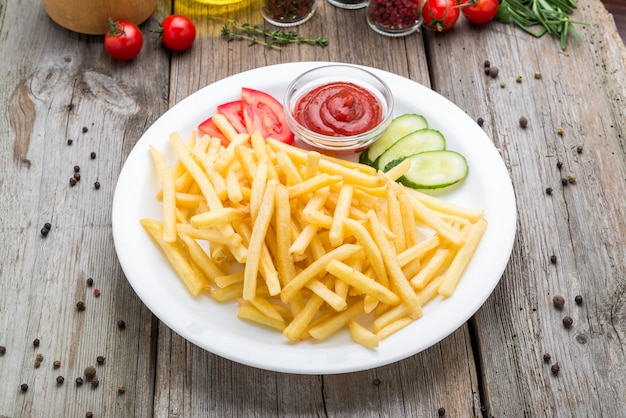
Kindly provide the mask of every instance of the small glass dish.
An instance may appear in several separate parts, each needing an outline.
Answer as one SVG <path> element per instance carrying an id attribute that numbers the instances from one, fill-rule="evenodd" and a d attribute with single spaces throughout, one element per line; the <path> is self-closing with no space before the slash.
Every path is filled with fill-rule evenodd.
<path id="1" fill-rule="evenodd" d="M 287 124 L 297 138 L 313 148 L 326 153 L 341 155 L 359 152 L 367 147 L 381 136 L 387 129 L 393 117 L 394 102 L 392 93 L 389 87 L 382 79 L 366 69 L 356 66 L 344 64 L 331 64 L 315 68 L 305 72 L 294 79 L 288 86 L 283 100 L 286 116 Z M 342 83 L 363 90 L 368 93 L 367 97 L 371 99 L 367 103 L 377 102 L 380 107 L 380 119 L 372 120 L 371 125 L 376 125 L 363 132 L 353 134 L 339 133 L 329 134 L 319 133 L 302 124 L 295 115 L 301 107 L 300 102 L 306 95 L 328 85 L 340 84 Z"/>

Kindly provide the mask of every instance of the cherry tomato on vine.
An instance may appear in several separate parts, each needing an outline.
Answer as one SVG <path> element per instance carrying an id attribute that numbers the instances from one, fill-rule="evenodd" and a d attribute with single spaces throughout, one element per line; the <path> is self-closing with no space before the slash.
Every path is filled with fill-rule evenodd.
<path id="1" fill-rule="evenodd" d="M 141 31 L 135 23 L 125 20 L 120 20 L 114 21 L 108 18 L 108 25 L 109 27 L 104 39 L 104 46 L 107 53 L 113 58 L 117 60 L 130 60 L 134 58 L 140 53 L 143 43 L 143 36 Z"/>
<path id="2" fill-rule="evenodd" d="M 471 22 L 477 24 L 482 24 L 487 23 L 494 19 L 498 11 L 499 4 L 499 0 L 461 0 L 461 11 L 465 18 Z"/>
<path id="3" fill-rule="evenodd" d="M 460 8 L 456 0 L 426 0 L 422 9 L 422 16 L 425 27 L 429 29 L 441 32 L 451 29 L 457 21 L 460 15 Z"/>
<path id="4" fill-rule="evenodd" d="M 163 44 L 168 48 L 174 51 L 182 51 L 187 49 L 192 45 L 195 40 L 196 34 L 196 28 L 193 22 L 188 17 L 177 14 L 166 17 L 161 24 L 161 28 L 155 31 L 161 34 Z"/>

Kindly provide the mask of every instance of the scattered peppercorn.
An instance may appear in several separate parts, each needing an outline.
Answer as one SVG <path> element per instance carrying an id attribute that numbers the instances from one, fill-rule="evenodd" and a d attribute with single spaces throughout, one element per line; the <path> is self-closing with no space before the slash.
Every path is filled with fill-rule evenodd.
<path id="1" fill-rule="evenodd" d="M 579 305 L 581 305 L 583 303 L 583 299 L 581 295 L 576 295 L 574 299 L 576 304 Z M 1 355 L 1 351 L 0 353 Z"/>
<path id="2" fill-rule="evenodd" d="M 557 134 L 561 136 L 564 134 L 564 128 L 560 126 L 557 129 Z"/>
<path id="3" fill-rule="evenodd" d="M 489 68 L 490 66 L 491 65 L 489 60 L 485 60 L 483 64 L 485 68 Z"/>
<path id="4" fill-rule="evenodd" d="M 489 68 L 489 76 L 493 78 L 497 78 L 499 71 L 498 67 L 497 67 L 494 66 Z"/>
<path id="5" fill-rule="evenodd" d="M 124 320 L 118 320 L 117 323 L 117 327 L 121 329 L 123 329 L 127 326 L 126 325 Z"/>
<path id="6" fill-rule="evenodd" d="M 567 186 L 569 181 L 568 180 L 567 178 L 563 178 L 561 179 L 561 183 L 563 186 Z"/>
<path id="7" fill-rule="evenodd" d="M 558 161 L 556 165 L 559 170 L 562 168 L 563 164 L 561 161 Z"/>
<path id="8" fill-rule="evenodd" d="M 577 178 L 576 174 L 572 172 L 571 171 L 568 175 L 567 180 L 570 183 L 575 183 Z"/>
<path id="9" fill-rule="evenodd" d="M 48 230 L 51 230 L 52 226 L 51 223 L 47 222 L 45 222 L 43 227 Z"/>
<path id="10" fill-rule="evenodd" d="M 97 356 L 97 363 L 99 364 L 103 364 L 105 360 L 105 357 L 100 355 L 101 356 Z"/>
<path id="11" fill-rule="evenodd" d="M 520 75 L 519 74 L 516 78 L 516 82 L 519 83 L 523 82 L 522 81 L 522 76 Z"/>
<path id="12" fill-rule="evenodd" d="M 549 188 L 546 188 L 545 192 L 547 193 L 545 194 L 552 195 L 553 189 L 551 187 L 547 187 Z"/>
<path id="13" fill-rule="evenodd" d="M 556 264 L 557 260 L 557 259 L 556 255 L 551 255 L 550 258 L 550 260 L 552 264 Z"/>
<path id="14" fill-rule="evenodd" d="M 35 368 L 39 368 L 41 365 L 41 361 L 35 361 L 34 366 Z"/>
<path id="15" fill-rule="evenodd" d="M 545 353 L 544 352 L 543 357 L 544 362 L 549 362 L 551 359 L 551 355 L 549 353 Z"/>
<path id="16" fill-rule="evenodd" d="M 43 354 L 39 353 L 36 356 L 36 360 L 40 362 L 44 360 L 44 358 Z"/>
<path id="17" fill-rule="evenodd" d="M 77 377 L 75 380 L 76 385 L 80 385 L 79 386 L 83 384 L 83 380 L 82 377 Z"/>
<path id="18" fill-rule="evenodd" d="M 88 128 L 85 126 L 82 127 L 82 132 L 84 133 L 88 132 Z"/>
<path id="19" fill-rule="evenodd" d="M 92 151 L 90 155 L 91 159 L 95 159 L 96 157 L 96 153 Z"/>
<path id="20" fill-rule="evenodd" d="M 0 346 L 0 355 L 4 355 L 6 352 L 6 347 L 4 346 Z"/>
<path id="21" fill-rule="evenodd" d="M 92 379 L 90 383 L 92 387 L 93 388 L 95 389 L 99 384 L 99 380 L 97 378 L 93 378 L 95 379 Z"/>
<path id="22" fill-rule="evenodd" d="M 553 298 L 553 303 L 554 307 L 558 309 L 562 309 L 565 303 L 565 299 L 560 295 L 555 295 Z"/>
<path id="23" fill-rule="evenodd" d="M 100 187 L 100 184 L 97 180 L 94 184 L 94 187 L 97 191 Z"/>
<path id="24" fill-rule="evenodd" d="M 381 382 L 379 378 L 375 378 L 372 383 L 377 386 L 380 385 Z"/>
<path id="25" fill-rule="evenodd" d="M 63 384 L 64 382 L 64 378 L 63 376 L 59 376 L 56 378 L 56 382 L 59 384 Z"/>
<path id="26" fill-rule="evenodd" d="M 94 289 L 94 291 L 93 292 L 95 297 L 99 297 L 100 296 L 100 292 L 99 289 Z"/>
<path id="27" fill-rule="evenodd" d="M 571 327 L 573 323 L 573 319 L 569 316 L 565 316 L 562 321 L 565 328 L 569 328 Z"/>
<path id="28" fill-rule="evenodd" d="M 440 407 L 438 410 L 438 416 L 444 416 L 446 412 L 445 409 L 446 408 Z"/>
<path id="29" fill-rule="evenodd" d="M 121 385 L 119 385 L 117 391 L 118 389 L 118 393 L 121 394 L 125 393 L 125 386 Z"/>
<path id="30" fill-rule="evenodd" d="M 578 145 L 576 149 L 577 153 L 580 154 L 583 152 L 583 145 Z"/>
<path id="31" fill-rule="evenodd" d="M 55 360 L 53 363 L 53 367 L 56 369 L 57 369 L 61 366 L 61 362 L 59 360 Z"/>
<path id="32" fill-rule="evenodd" d="M 93 278 L 88 278 L 86 282 L 87 284 L 87 286 L 91 287 L 93 284 Z"/>
<path id="33" fill-rule="evenodd" d="M 50 231 L 50 230 L 44 227 L 43 227 L 40 232 L 43 237 L 47 236 Z"/>
<path id="34" fill-rule="evenodd" d="M 93 417 L 93 413 L 91 412 L 87 412 L 85 416 L 87 417 L 85 418 L 91 418 Z"/>
<path id="35" fill-rule="evenodd" d="M 484 70 L 485 75 L 489 75 L 490 74 L 490 70 L 489 67 L 485 67 Z"/>
<path id="36" fill-rule="evenodd" d="M 24 383 L 20 385 L 20 388 L 22 392 L 26 392 L 28 389 L 28 384 Z"/>
<path id="37" fill-rule="evenodd" d="M 40 341 L 37 337 L 36 339 L 34 339 L 33 343 L 34 347 L 38 347 L 40 345 Z"/>
<path id="38" fill-rule="evenodd" d="M 67 139 L 67 143 L 68 145 L 72 145 L 73 141 L 72 139 Z"/>
<path id="39" fill-rule="evenodd" d="M 73 176 L 74 180 L 75 178 L 77 182 L 80 181 L 81 176 L 80 173 L 76 172 L 75 172 Z"/>
<path id="40" fill-rule="evenodd" d="M 521 118 L 520 116 L 519 123 L 520 127 L 525 128 L 527 127 L 528 123 L 528 121 L 526 117 L 522 116 Z"/>
<path id="41" fill-rule="evenodd" d="M 82 301 L 78 301 L 80 302 L 77 302 L 76 306 L 79 311 L 84 311 L 86 308 L 86 306 L 84 302 Z"/>
<path id="42" fill-rule="evenodd" d="M 501 82 L 500 85 L 501 88 L 505 88 L 506 86 L 506 82 Z"/>
<path id="43" fill-rule="evenodd" d="M 477 123 L 481 128 L 484 124 L 484 119 L 481 117 L 480 116 L 477 120 Z"/>
<path id="44" fill-rule="evenodd" d="M 77 183 L 77 181 L 75 177 L 71 177 L 69 180 L 70 186 L 75 186 Z"/>
<path id="45" fill-rule="evenodd" d="M 557 375 L 558 374 L 560 370 L 560 367 L 557 362 L 556 364 L 552 365 L 551 368 L 551 372 L 555 375 Z"/>
<path id="46" fill-rule="evenodd" d="M 92 379 L 96 376 L 96 368 L 93 366 L 88 366 L 84 371 L 85 377 L 86 377 L 91 380 Z"/>
<path id="47" fill-rule="evenodd" d="M 80 170 L 80 166 L 76 165 L 75 165 L 73 169 L 74 169 L 74 172 L 78 173 Z"/>
<path id="48" fill-rule="evenodd" d="M 537 79 L 541 79 L 542 77 L 542 75 L 540 71 L 536 71 L 534 74 L 534 78 Z"/>

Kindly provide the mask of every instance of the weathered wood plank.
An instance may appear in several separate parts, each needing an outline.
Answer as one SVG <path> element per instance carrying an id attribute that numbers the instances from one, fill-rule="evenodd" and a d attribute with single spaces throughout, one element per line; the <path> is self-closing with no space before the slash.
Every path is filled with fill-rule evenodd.
<path id="1" fill-rule="evenodd" d="M 623 82 L 619 81 L 624 73 L 624 47 L 613 32 L 607 32 L 610 23 L 603 8 L 596 8 L 597 2 L 581 1 L 575 18 L 594 24 L 580 29 L 581 42 L 571 40 L 566 51 L 561 51 L 557 40 L 546 37 L 537 40 L 510 26 L 486 31 L 464 25 L 443 36 L 428 34 L 435 89 L 461 106 L 474 118 L 484 117 L 485 129 L 500 149 L 511 174 L 519 210 L 518 233 L 511 261 L 499 286 L 476 317 L 486 405 L 489 416 L 620 416 L 625 402 L 624 335 L 625 247 L 623 242 L 626 226 L 623 217 L 626 173 L 624 151 Z M 500 69 L 498 79 L 491 79 L 481 72 L 485 58 Z M 567 303 L 561 312 L 552 306 L 552 296 L 562 294 Z M 566 314 L 574 318 L 572 329 L 565 329 L 561 321 Z M 570 172 L 576 175 L 576 183 L 560 183 Z M 551 374 L 550 367 L 557 362 L 561 369 L 558 376 Z M 529 120 L 526 130 L 520 127 L 519 119 L 522 115 Z M 580 307 L 573 302 L 578 293 L 585 299 Z M 543 362 L 543 353 L 551 353 L 551 361 Z M 545 193 L 547 187 L 553 188 L 552 196 Z M 536 71 L 541 72 L 541 79 L 533 78 Z M 550 261 L 551 254 L 556 256 L 556 265 Z M 515 82 L 518 75 L 522 75 L 522 83 Z"/>

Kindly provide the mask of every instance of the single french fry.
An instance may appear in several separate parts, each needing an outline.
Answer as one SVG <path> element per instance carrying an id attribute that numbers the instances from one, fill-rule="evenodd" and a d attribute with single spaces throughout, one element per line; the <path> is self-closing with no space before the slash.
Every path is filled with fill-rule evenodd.
<path id="1" fill-rule="evenodd" d="M 275 306 L 269 302 L 266 298 L 257 296 L 249 301 L 251 305 L 258 309 L 261 313 L 268 317 L 281 322 L 284 322 L 284 319 Z"/>
<path id="2" fill-rule="evenodd" d="M 432 250 L 436 248 L 440 245 L 440 240 L 437 235 L 433 235 L 428 238 L 416 244 L 402 252 L 398 254 L 397 259 L 400 266 L 403 267 L 412 261 L 416 259 L 420 259 Z"/>
<path id="3" fill-rule="evenodd" d="M 373 279 L 343 263 L 337 260 L 331 260 L 326 266 L 326 271 L 357 289 L 375 298 L 384 303 L 391 305 L 397 305 L 400 301 L 400 297 L 386 287 L 377 282 Z"/>
<path id="4" fill-rule="evenodd" d="M 414 212 L 417 218 L 434 230 L 443 238 L 454 245 L 461 245 L 464 240 L 463 236 L 440 217 L 438 216 L 436 212 L 426 206 L 412 194 L 411 197 L 411 201 Z"/>
<path id="5" fill-rule="evenodd" d="M 330 244 L 334 247 L 340 246 L 344 239 L 344 220 L 348 218 L 352 200 L 353 192 L 353 185 L 344 183 L 340 190 L 337 204 L 333 216 L 333 221 L 329 233 L 329 238 Z"/>
<path id="6" fill-rule="evenodd" d="M 289 194 L 290 198 L 301 196 L 315 191 L 326 186 L 340 182 L 342 179 L 340 175 L 331 175 L 324 173 L 321 174 L 297 184 L 288 187 Z"/>
<path id="7" fill-rule="evenodd" d="M 269 165 L 267 161 L 263 160 L 258 163 L 252 183 L 249 207 L 250 205 L 250 216 L 253 222 L 255 221 L 261 204 L 261 201 L 264 195 L 269 171 Z"/>
<path id="8" fill-rule="evenodd" d="M 224 236 L 219 230 L 210 228 L 206 229 L 198 229 L 189 224 L 177 223 L 176 226 L 178 233 L 187 235 L 195 239 L 201 240 L 205 240 L 211 243 L 233 247 L 241 246 L 242 242 L 241 236 L 237 234 L 227 237 Z"/>
<path id="9" fill-rule="evenodd" d="M 285 185 L 290 186 L 294 185 L 299 184 L 304 180 L 302 176 L 293 162 L 289 157 L 287 153 L 283 151 L 278 151 L 275 155 L 278 164 L 282 170 L 285 175 Z"/>
<path id="10" fill-rule="evenodd" d="M 475 223 L 484 216 L 484 210 L 471 209 L 460 206 L 456 204 L 439 199 L 417 190 L 411 189 L 407 189 L 408 194 L 409 193 L 429 208 L 438 212 L 457 216 L 468 219 L 470 222 Z"/>
<path id="11" fill-rule="evenodd" d="M 317 174 L 320 159 L 322 155 L 318 152 L 314 151 L 309 151 L 306 155 L 306 161 L 302 175 L 303 179 L 308 179 L 312 177 Z"/>
<path id="12" fill-rule="evenodd" d="M 466 238 L 463 246 L 459 248 L 446 272 L 442 283 L 438 290 L 439 294 L 445 297 L 451 296 L 467 266 L 469 262 L 476 250 L 487 227 L 487 222 L 485 218 L 482 218 L 471 226 Z"/>
<path id="13" fill-rule="evenodd" d="M 212 289 L 209 294 L 218 302 L 225 302 L 235 300 L 238 298 L 242 297 L 244 284 L 243 280 L 221 288 Z"/>
<path id="14" fill-rule="evenodd" d="M 282 184 L 277 184 L 276 189 L 275 198 L 276 202 L 274 224 L 274 229 L 276 237 L 276 265 L 281 281 L 282 286 L 289 282 L 296 274 L 293 256 L 289 252 L 291 241 L 291 232 L 290 228 L 291 210 L 287 188 Z"/>
<path id="15" fill-rule="evenodd" d="M 348 326 L 352 337 L 354 341 L 363 346 L 372 349 L 379 347 L 379 337 L 353 319 L 349 321 Z"/>
<path id="16" fill-rule="evenodd" d="M 375 274 L 378 280 L 378 282 L 388 287 L 389 281 L 387 272 L 384 263 L 380 249 L 371 235 L 367 228 L 356 221 L 351 219 L 346 219 L 344 222 L 346 227 L 355 237 L 364 250 Z"/>
<path id="17" fill-rule="evenodd" d="M 402 192 L 398 193 L 398 199 L 400 206 L 400 210 L 403 226 L 404 224 L 404 239 L 406 248 L 410 248 L 418 243 L 418 233 L 414 215 L 409 197 L 403 187 Z"/>
<path id="18" fill-rule="evenodd" d="M 196 296 L 204 289 L 205 281 L 198 277 L 180 250 L 176 247 L 175 243 L 171 243 L 163 241 L 163 226 L 162 222 L 146 218 L 139 220 L 144 228 L 158 245 L 182 281 L 189 291 L 191 295 Z"/>
<path id="19" fill-rule="evenodd" d="M 214 262 L 194 239 L 184 234 L 179 234 L 180 238 L 185 244 L 190 257 L 208 279 L 214 282 L 216 278 L 225 274 L 219 266 Z"/>
<path id="20" fill-rule="evenodd" d="M 266 162 L 268 171 L 267 178 L 270 179 L 278 180 L 278 176 L 271 157 L 270 156 L 266 145 L 265 140 L 258 131 L 251 135 L 251 140 L 252 148 L 258 162 L 264 161 Z"/>
<path id="21" fill-rule="evenodd" d="M 410 281 L 411 285 L 417 290 L 421 290 L 431 281 L 443 271 L 446 266 L 446 263 L 449 258 L 450 250 L 445 248 L 438 248 L 432 257 L 425 262 L 419 272 Z"/>
<path id="22" fill-rule="evenodd" d="M 375 335 L 381 340 L 399 331 L 412 323 L 415 320 L 409 317 L 405 317 L 397 320 L 391 323 L 378 331 Z"/>
<path id="23" fill-rule="evenodd" d="M 267 316 L 260 311 L 254 306 L 248 305 L 240 305 L 238 313 L 238 318 L 247 320 L 281 331 L 285 328 L 286 324 L 284 320 L 279 320 Z"/>
<path id="24" fill-rule="evenodd" d="M 183 207 L 189 209 L 197 208 L 201 203 L 205 201 L 203 196 L 200 194 L 192 194 L 188 193 L 176 192 L 175 195 L 176 204 L 180 207 Z"/>
<path id="25" fill-rule="evenodd" d="M 315 339 L 320 340 L 324 340 L 346 325 L 347 325 L 350 320 L 363 313 L 364 304 L 362 298 L 348 308 L 332 316 L 328 319 L 310 328 L 308 333 Z"/>
<path id="26" fill-rule="evenodd" d="M 212 120 L 216 126 L 229 141 L 232 141 L 238 134 L 237 130 L 236 130 L 224 115 L 218 113 L 212 116 Z"/>
<path id="27" fill-rule="evenodd" d="M 245 146 L 249 142 L 250 136 L 247 134 L 239 134 L 232 139 L 231 139 L 229 143 L 224 150 L 216 160 L 215 165 L 216 170 L 223 173 L 232 165 L 235 159 L 235 149 L 239 146 Z"/>
<path id="28" fill-rule="evenodd" d="M 270 180 L 265 189 L 265 193 L 262 200 L 258 215 L 253 227 L 248 248 L 248 255 L 244 271 L 244 283 L 243 300 L 250 300 L 256 296 L 257 277 L 261 258 L 262 249 L 264 246 L 264 241 L 275 207 L 275 198 L 276 180 Z"/>
<path id="29" fill-rule="evenodd" d="M 322 298 L 327 304 L 337 311 L 341 311 L 346 309 L 347 305 L 346 300 L 337 294 L 327 286 L 321 281 L 316 279 L 311 279 L 306 285 L 306 287 Z"/>
<path id="30" fill-rule="evenodd" d="M 236 174 L 234 170 L 229 169 L 227 172 L 226 181 L 226 185 L 228 194 L 228 198 L 231 202 L 236 203 L 240 203 L 243 199 L 243 195 L 239 179 Z"/>
<path id="31" fill-rule="evenodd" d="M 235 283 L 243 282 L 244 276 L 243 270 L 242 272 L 232 273 L 234 274 L 222 275 L 218 276 L 214 278 L 215 283 L 218 287 L 223 288 L 231 285 Z"/>
<path id="32" fill-rule="evenodd" d="M 395 181 L 404 175 L 408 170 L 411 166 L 411 161 L 408 159 L 406 159 L 401 162 L 384 173 L 391 181 Z"/>
<path id="33" fill-rule="evenodd" d="M 166 242 L 172 243 L 176 241 L 177 237 L 176 230 L 176 201 L 174 184 L 173 169 L 169 166 L 165 166 L 163 170 L 161 178 L 162 182 L 163 196 L 163 240 Z"/>
<path id="34" fill-rule="evenodd" d="M 283 331 L 283 335 L 287 338 L 294 341 L 302 340 L 307 328 L 325 301 L 316 294 L 313 294 L 306 303 L 294 317 L 292 321 L 287 326 Z"/>
<path id="35" fill-rule="evenodd" d="M 398 190 L 393 187 L 389 187 L 389 195 L 387 201 L 387 212 L 388 222 L 387 222 L 395 236 L 394 245 L 398 253 L 402 251 L 406 248 L 405 233 L 405 228 L 403 223 L 403 219 L 401 211 L 400 202 L 398 198 Z"/>
<path id="36" fill-rule="evenodd" d="M 215 210 L 212 210 L 195 215 L 190 218 L 190 224 L 195 228 L 201 229 L 218 226 L 222 224 L 244 219 L 250 216 L 249 208 L 230 208 L 223 208 Z"/>

